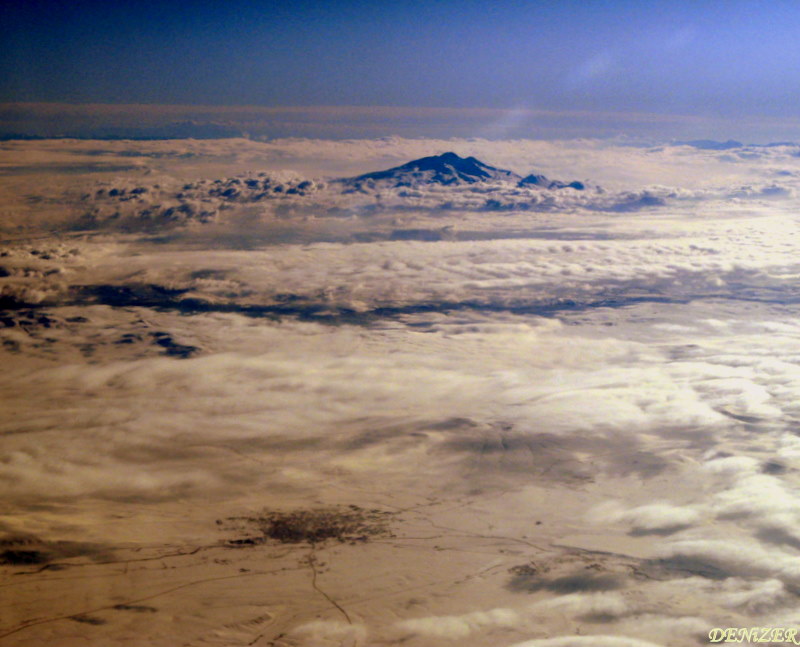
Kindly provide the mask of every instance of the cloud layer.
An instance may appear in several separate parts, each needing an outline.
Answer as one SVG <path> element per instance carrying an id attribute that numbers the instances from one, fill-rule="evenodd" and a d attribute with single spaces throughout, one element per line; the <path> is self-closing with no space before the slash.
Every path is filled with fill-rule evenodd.
<path id="1" fill-rule="evenodd" d="M 196 562 L 226 582 L 197 588 L 196 615 L 172 615 L 189 636 L 200 625 L 212 635 L 210 601 L 247 594 L 233 577 L 263 577 L 259 594 L 284 588 L 295 596 L 268 607 L 288 639 L 299 645 L 406 641 L 410 646 L 465 639 L 476 645 L 671 645 L 701 640 L 711 628 L 786 619 L 800 583 L 797 487 L 800 448 L 795 433 L 800 387 L 795 198 L 800 162 L 793 147 L 624 146 L 597 142 L 579 143 L 391 140 L 242 142 L 30 143 L 28 170 L 12 163 L 23 145 L 11 142 L 2 150 L 9 219 L 0 258 L 3 443 L 0 477 L 11 499 L 0 528 L 12 546 L 84 545 L 201 546 Z M 356 545 L 230 547 L 221 536 L 228 518 L 251 518 L 266 507 L 307 508 L 324 504 L 394 512 L 393 536 Z M 589 178 L 588 167 L 602 169 L 589 190 L 523 188 L 505 184 L 375 188 L 350 195 L 331 181 L 441 150 L 446 147 L 522 174 L 537 169 L 551 178 Z M 64 172 L 64 166 L 92 161 L 115 168 L 121 159 L 135 160 L 135 171 Z M 165 590 L 202 579 L 177 568 L 164 570 Z M 486 200 L 534 200 L 536 208 L 486 209 Z M 59 225 L 57 237 L 36 229 L 27 212 Z M 132 226 L 149 209 L 152 227 Z M 226 162 L 252 171 L 219 173 Z"/>

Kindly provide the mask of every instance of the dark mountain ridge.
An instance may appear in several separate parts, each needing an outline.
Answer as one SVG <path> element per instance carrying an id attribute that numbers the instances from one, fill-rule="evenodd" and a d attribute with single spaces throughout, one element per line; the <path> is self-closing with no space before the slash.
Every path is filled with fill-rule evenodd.
<path id="1" fill-rule="evenodd" d="M 534 174 L 530 174 L 518 182 L 518 186 L 537 186 L 549 189 L 554 189 L 571 188 L 577 190 L 585 190 L 585 184 L 579 181 L 574 181 L 567 183 L 557 180 L 550 180 L 543 175 Z"/>
<path id="2" fill-rule="evenodd" d="M 567 183 L 549 180 L 543 175 L 530 175 L 524 178 L 512 171 L 497 168 L 484 163 L 472 156 L 464 158 L 451 151 L 439 155 L 424 157 L 390 169 L 367 173 L 359 176 L 339 180 L 351 190 L 363 190 L 374 187 L 399 188 L 434 184 L 443 185 L 457 185 L 490 182 L 500 182 L 513 183 L 520 187 L 533 186 L 550 189 L 571 188 L 582 191 L 585 187 L 581 182 Z"/>

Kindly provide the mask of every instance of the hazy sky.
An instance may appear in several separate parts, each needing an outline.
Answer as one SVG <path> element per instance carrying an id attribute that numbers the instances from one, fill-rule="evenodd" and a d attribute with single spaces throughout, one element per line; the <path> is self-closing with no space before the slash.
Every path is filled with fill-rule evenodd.
<path id="1" fill-rule="evenodd" d="M 0 102 L 142 103 L 159 104 L 289 106 L 398 106 L 527 110 L 641 112 L 731 118 L 749 116 L 792 117 L 796 116 L 800 65 L 800 3 L 793 1 L 604 1 L 580 0 L 492 2 L 464 0 L 245 2 L 54 1 L 28 0 L 0 2 Z"/>

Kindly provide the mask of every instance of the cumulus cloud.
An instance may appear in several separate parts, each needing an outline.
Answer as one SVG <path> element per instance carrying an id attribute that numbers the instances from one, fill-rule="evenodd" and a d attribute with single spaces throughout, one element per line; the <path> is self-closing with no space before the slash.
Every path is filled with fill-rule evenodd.
<path id="1" fill-rule="evenodd" d="M 631 612 L 631 608 L 620 593 L 599 592 L 585 594 L 579 593 L 564 595 L 540 602 L 532 605 L 531 610 L 535 612 L 557 612 L 564 613 L 579 617 L 600 618 L 607 620 L 619 618 Z"/>
<path id="2" fill-rule="evenodd" d="M 794 189 L 774 183 L 725 189 L 714 188 L 691 190 L 655 185 L 619 191 L 610 191 L 578 181 L 569 182 L 544 180 L 544 184 L 496 178 L 476 183 L 456 181 L 444 184 L 426 181 L 424 176 L 388 182 L 369 179 L 350 179 L 346 182 L 296 178 L 283 181 L 263 173 L 187 183 L 179 189 L 166 190 L 162 185 L 102 188 L 83 197 L 84 210 L 82 218 L 75 226 L 83 228 L 112 227 L 130 230 L 175 227 L 229 220 L 244 209 L 256 209 L 261 218 L 312 215 L 319 217 L 362 216 L 427 211 L 435 215 L 443 213 L 469 213 L 548 212 L 583 210 L 613 213 L 628 213 L 688 203 L 794 197 Z"/>
<path id="3" fill-rule="evenodd" d="M 435 616 L 411 619 L 399 622 L 395 625 L 397 629 L 417 634 L 439 638 L 454 639 L 466 638 L 474 632 L 490 627 L 497 626 L 503 627 L 516 625 L 521 621 L 518 613 L 512 609 L 502 608 L 497 608 L 486 611 L 479 611 L 462 615 L 442 616 Z"/>
<path id="4" fill-rule="evenodd" d="M 709 502 L 709 506 L 720 519 L 729 519 L 746 523 L 757 530 L 760 539 L 769 544 L 792 548 L 800 548 L 800 533 L 797 529 L 800 518 L 800 506 L 797 501 L 797 491 L 779 475 L 786 469 L 780 462 L 767 463 L 747 457 L 730 457 L 708 461 L 706 469 L 726 479 L 726 487 L 714 495 Z"/>
<path id="5" fill-rule="evenodd" d="M 666 503 L 656 503 L 640 506 L 626 510 L 618 504 L 612 503 L 605 503 L 591 511 L 590 518 L 597 523 L 616 522 L 628 523 L 633 531 L 643 534 L 653 534 L 666 533 L 691 526 L 702 518 L 700 513 L 696 508 L 677 506 Z"/>
<path id="6" fill-rule="evenodd" d="M 623 619 L 616 628 L 622 635 L 637 635 L 658 640 L 664 644 L 686 644 L 707 638 L 709 628 L 713 626 L 710 620 L 692 615 L 684 616 L 671 616 L 654 613 L 642 613 Z"/>
<path id="7" fill-rule="evenodd" d="M 728 578 L 722 582 L 719 591 L 714 593 L 720 596 L 720 602 L 725 606 L 736 608 L 742 608 L 751 614 L 760 614 L 777 606 L 781 606 L 789 601 L 790 596 L 782 582 L 776 579 L 768 579 L 761 582 L 750 582 L 737 578 Z"/>
<path id="8" fill-rule="evenodd" d="M 417 451 L 430 454 L 461 452 L 464 460 L 471 460 L 470 442 L 480 449 L 499 416 L 519 429 L 506 431 L 507 443 L 535 443 L 535 432 L 543 424 L 549 433 L 587 432 L 602 419 L 600 440 L 609 428 L 622 430 L 633 420 L 642 425 L 659 425 L 636 405 L 636 392 L 613 391 L 615 404 L 598 411 L 595 417 L 565 415 L 561 408 L 567 401 L 584 407 L 587 397 L 600 403 L 607 388 L 588 373 L 586 361 L 594 354 L 593 367 L 627 355 L 635 346 L 577 345 L 558 336 L 559 326 L 496 321 L 462 331 L 460 326 L 407 339 L 403 328 L 384 331 L 384 343 L 397 345 L 393 356 L 362 350 L 363 335 L 345 328 L 333 336 L 323 325 L 302 324 L 250 327 L 244 322 L 195 316 L 192 335 L 203 337 L 221 324 L 229 331 L 228 348 L 239 346 L 240 352 L 213 353 L 178 362 L 165 357 L 113 362 L 94 367 L 77 364 L 37 371 L 4 392 L 7 403 L 23 397 L 38 413 L 24 425 L 9 419 L 3 429 L 18 438 L 18 449 L 7 457 L 0 469 L 17 496 L 90 495 L 114 498 L 167 496 L 178 490 L 213 493 L 224 487 L 236 489 L 242 476 L 264 480 L 263 466 L 281 464 L 269 454 L 271 443 L 305 439 L 318 453 L 334 452 L 337 446 L 352 446 L 356 454 L 331 455 L 330 460 L 351 470 L 403 471 L 397 452 L 412 450 L 408 433 L 433 428 L 444 419 L 471 419 L 471 426 L 442 428 L 414 441 Z M 563 374 L 548 378 L 550 367 L 563 364 L 572 353 L 575 381 L 587 380 L 586 389 L 567 396 L 558 394 Z M 216 469 L 215 455 L 246 448 L 259 459 L 232 471 Z M 548 336 L 550 348 L 522 370 L 508 371 L 504 363 L 518 352 L 534 352 Z M 34 427 L 60 430 L 49 443 L 60 450 L 45 455 L 34 439 L 21 432 Z M 84 457 L 74 440 L 92 438 L 106 447 L 105 455 Z M 248 356 L 244 350 L 253 343 L 275 346 L 272 352 Z M 70 393 L 86 397 L 70 409 L 66 423 L 63 400 Z M 387 434 L 379 445 L 368 440 L 376 428 L 387 427 Z M 637 380 L 638 373 L 621 372 L 616 379 Z M 487 370 L 487 355 L 494 355 L 496 371 Z M 147 458 L 158 455 L 165 461 L 150 465 Z M 184 438 L 180 445 L 172 447 L 169 438 Z M 575 450 L 565 443 L 562 457 Z M 296 455 L 298 467 L 304 460 L 302 453 Z M 532 463 L 539 472 L 547 465 Z M 283 457 L 285 469 L 294 466 Z M 538 424 L 529 432 L 531 419 Z"/>
<path id="9" fill-rule="evenodd" d="M 734 576 L 743 577 L 761 577 L 767 579 L 778 579 L 793 590 L 800 586 L 800 570 L 792 553 L 779 548 L 767 547 L 755 540 L 741 539 L 736 540 L 706 539 L 686 539 L 667 543 L 658 549 L 663 557 L 684 560 L 685 564 L 691 568 L 691 563 L 702 571 L 704 565 L 709 566 L 718 571 L 720 577 Z"/>
<path id="10" fill-rule="evenodd" d="M 320 620 L 310 622 L 299 626 L 291 630 L 290 634 L 300 637 L 303 641 L 315 646 L 324 647 L 328 645 L 332 647 L 346 644 L 355 647 L 366 644 L 367 630 L 363 624 L 350 624 L 342 622 Z"/>
<path id="11" fill-rule="evenodd" d="M 137 172 L 119 181 L 111 175 L 98 186 L 88 187 L 76 208 L 83 217 L 71 226 L 133 230 L 183 227 L 235 220 L 245 212 L 262 220 L 279 215 L 370 215 L 413 211 L 471 213 L 547 212 L 585 210 L 607 213 L 660 212 L 665 207 L 695 209 L 700 203 L 727 207 L 795 198 L 798 180 L 791 169 L 797 149 L 791 146 L 751 147 L 748 159 L 719 159 L 707 151 L 685 146 L 631 147 L 616 141 L 587 140 L 552 142 L 523 140 L 493 141 L 478 139 L 406 139 L 396 137 L 367 140 L 311 140 L 295 138 L 262 142 L 241 140 L 166 142 L 97 142 L 71 142 L 68 148 L 49 142 L 27 142 L 24 152 L 32 170 L 57 172 L 66 168 L 117 171 L 134 162 Z M 497 183 L 484 186 L 418 186 L 411 190 L 394 187 L 365 186 L 341 196 L 341 186 L 319 181 L 374 171 L 450 150 L 464 157 L 473 156 L 492 165 L 524 176 L 529 173 L 585 183 L 588 191 Z M 175 175 L 163 170 L 175 164 L 189 166 L 198 174 L 189 181 L 175 182 Z M 10 164 L 19 157 L 21 144 L 13 142 L 0 149 L 0 164 L 6 154 Z M 236 175 L 219 176 L 220 167 L 241 171 Z M 74 192 L 64 192 L 58 199 L 75 202 Z M 294 178 L 286 177 L 286 168 L 297 168 Z M 58 167 L 52 167 L 54 156 L 61 156 Z"/>

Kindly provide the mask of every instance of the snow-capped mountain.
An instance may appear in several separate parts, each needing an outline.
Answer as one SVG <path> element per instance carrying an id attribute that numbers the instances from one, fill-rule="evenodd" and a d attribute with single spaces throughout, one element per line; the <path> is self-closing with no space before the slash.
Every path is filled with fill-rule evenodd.
<path id="1" fill-rule="evenodd" d="M 463 158 L 452 152 L 447 152 L 440 155 L 421 158 L 396 167 L 341 180 L 345 184 L 354 189 L 362 189 L 377 185 L 389 188 L 398 187 L 411 187 L 430 184 L 453 185 L 500 181 L 505 182 L 518 182 L 522 178 L 511 171 L 495 168 L 472 157 Z"/>
<path id="2" fill-rule="evenodd" d="M 414 187 L 433 184 L 446 185 L 458 185 L 494 182 L 514 183 L 519 187 L 537 187 L 548 189 L 570 188 L 580 190 L 585 188 L 584 184 L 576 181 L 568 183 L 549 179 L 542 175 L 531 174 L 523 178 L 512 171 L 491 166 L 473 157 L 464 158 L 452 152 L 447 152 L 440 155 L 424 157 L 390 169 L 368 173 L 356 177 L 339 180 L 347 189 L 356 191 L 379 187 L 387 188 Z"/>

